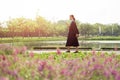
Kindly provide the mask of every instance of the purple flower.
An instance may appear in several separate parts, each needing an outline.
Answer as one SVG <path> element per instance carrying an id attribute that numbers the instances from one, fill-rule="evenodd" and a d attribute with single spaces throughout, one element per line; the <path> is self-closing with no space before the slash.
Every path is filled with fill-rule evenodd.
<path id="1" fill-rule="evenodd" d="M 90 66 L 90 60 L 88 63 L 88 66 Z"/>
<path id="2" fill-rule="evenodd" d="M 38 68 L 39 73 L 41 71 L 43 71 L 44 67 L 43 65 L 39 65 Z"/>
<path id="3" fill-rule="evenodd" d="M 95 64 L 94 66 L 94 70 L 99 70 L 103 68 L 103 66 L 99 64 Z"/>
<path id="4" fill-rule="evenodd" d="M 53 70 L 52 66 L 47 66 L 48 70 L 52 71 Z"/>
<path id="5" fill-rule="evenodd" d="M 115 76 L 119 73 L 115 70 L 111 70 L 111 74 Z"/>
<path id="6" fill-rule="evenodd" d="M 92 61 L 95 62 L 95 58 L 93 56 Z"/>
<path id="7" fill-rule="evenodd" d="M 7 70 L 7 72 L 6 70 L 7 74 L 11 75 L 12 71 L 11 73 L 11 70 Z"/>
<path id="8" fill-rule="evenodd" d="M 120 75 L 117 75 L 115 78 L 115 80 L 120 80 Z"/>
<path id="9" fill-rule="evenodd" d="M 51 76 L 50 71 L 47 77 L 48 79 L 52 78 L 52 74 Z"/>

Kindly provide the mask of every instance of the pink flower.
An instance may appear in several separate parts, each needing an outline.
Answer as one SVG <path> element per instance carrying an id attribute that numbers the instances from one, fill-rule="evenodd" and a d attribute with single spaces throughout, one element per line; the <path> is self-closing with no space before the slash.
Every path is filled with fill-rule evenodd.
<path id="1" fill-rule="evenodd" d="M 9 80 L 9 78 L 5 77 L 0 77 L 0 80 Z"/>
<path id="2" fill-rule="evenodd" d="M 82 71 L 81 74 L 85 76 L 86 74 L 87 76 L 87 72 L 86 71 Z"/>
<path id="3" fill-rule="evenodd" d="M 61 53 L 60 49 L 58 47 L 57 49 L 57 54 L 60 55 Z"/>
<path id="4" fill-rule="evenodd" d="M 12 72 L 12 76 L 13 76 L 17 77 L 18 73 L 18 71 L 17 70 L 13 70 Z"/>
<path id="5" fill-rule="evenodd" d="M 61 74 L 66 76 L 68 72 L 68 70 L 67 69 L 63 69 L 61 72 Z"/>
<path id="6" fill-rule="evenodd" d="M 112 62 L 112 58 L 110 57 L 109 57 L 105 59 L 104 64 L 109 63 L 107 62 Z"/>
<path id="7" fill-rule="evenodd" d="M 110 73 L 107 69 L 106 71 L 105 69 L 104 74 L 108 80 L 110 77 Z"/>
<path id="8" fill-rule="evenodd" d="M 101 55 L 99 56 L 104 57 L 105 56 L 104 53 L 101 52 Z"/>
<path id="9" fill-rule="evenodd" d="M 15 80 L 25 80 L 21 77 L 17 77 L 17 79 Z"/>
<path id="10" fill-rule="evenodd" d="M 34 57 L 34 53 L 31 51 L 29 54 L 30 57 Z"/>
<path id="11" fill-rule="evenodd" d="M 52 71 L 53 70 L 52 66 L 47 66 L 48 70 Z"/>
<path id="12" fill-rule="evenodd" d="M 2 60 L 6 60 L 6 56 L 4 55 L 2 55 L 1 58 Z"/>
<path id="13" fill-rule="evenodd" d="M 14 48 L 13 50 L 13 54 L 16 55 L 20 53 L 19 49 L 18 48 Z"/>
<path id="14" fill-rule="evenodd" d="M 112 58 L 110 56 L 108 59 L 109 62 L 112 62 Z"/>
<path id="15" fill-rule="evenodd" d="M 93 49 L 92 54 L 95 55 L 96 51 L 94 50 Z"/>
<path id="16" fill-rule="evenodd" d="M 17 56 L 14 56 L 14 60 L 16 63 L 19 59 Z"/>
<path id="17" fill-rule="evenodd" d="M 44 66 L 47 64 L 46 61 L 42 61 L 40 64 Z"/>
<path id="18" fill-rule="evenodd" d="M 27 49 L 27 47 L 25 46 L 23 46 L 22 50 L 23 54 Z"/>
<path id="19" fill-rule="evenodd" d="M 44 60 L 43 63 L 42 61 L 38 67 L 38 71 L 43 71 L 44 67 L 45 69 L 46 62 Z"/>
<path id="20" fill-rule="evenodd" d="M 115 76 L 119 73 L 115 70 L 111 70 L 111 74 Z"/>

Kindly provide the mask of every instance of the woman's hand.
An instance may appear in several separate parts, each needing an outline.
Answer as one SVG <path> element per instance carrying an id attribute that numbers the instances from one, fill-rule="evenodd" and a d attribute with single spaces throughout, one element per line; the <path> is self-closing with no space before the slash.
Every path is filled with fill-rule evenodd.
<path id="1" fill-rule="evenodd" d="M 79 37 L 79 34 L 76 34 L 76 37 Z"/>

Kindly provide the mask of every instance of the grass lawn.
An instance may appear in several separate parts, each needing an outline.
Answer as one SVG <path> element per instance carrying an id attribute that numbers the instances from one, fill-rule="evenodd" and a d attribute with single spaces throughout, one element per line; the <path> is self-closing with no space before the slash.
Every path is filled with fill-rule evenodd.
<path id="1" fill-rule="evenodd" d="M 20 37 L 17 37 L 13 38 L 2 38 L 0 39 L 0 43 L 5 43 L 18 42 L 26 42 L 39 41 L 66 41 L 67 38 L 65 37 L 31 37 L 33 38 L 29 37 L 24 38 Z M 80 40 L 120 40 L 120 36 L 103 36 L 93 37 L 89 37 L 85 38 L 80 36 L 79 39 Z"/>

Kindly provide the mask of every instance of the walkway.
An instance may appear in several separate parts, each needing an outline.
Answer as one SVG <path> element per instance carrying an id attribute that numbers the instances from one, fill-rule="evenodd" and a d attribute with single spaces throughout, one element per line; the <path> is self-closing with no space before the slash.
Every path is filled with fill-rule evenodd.
<path id="1" fill-rule="evenodd" d="M 57 52 L 56 49 L 43 49 L 39 50 L 28 50 L 28 52 L 32 52 L 31 51 L 34 53 L 39 53 L 37 54 L 46 53 L 53 52 Z M 107 51 L 97 51 L 95 52 L 100 52 L 107 53 L 105 52 L 109 53 L 113 53 L 120 54 L 120 51 L 117 51 L 109 50 Z M 89 50 L 80 50 L 80 52 L 93 52 L 91 50 L 87 51 Z M 62 52 L 63 52 L 67 51 L 64 49 L 59 50 Z M 71 50 L 71 53 L 75 51 L 73 50 Z"/>

